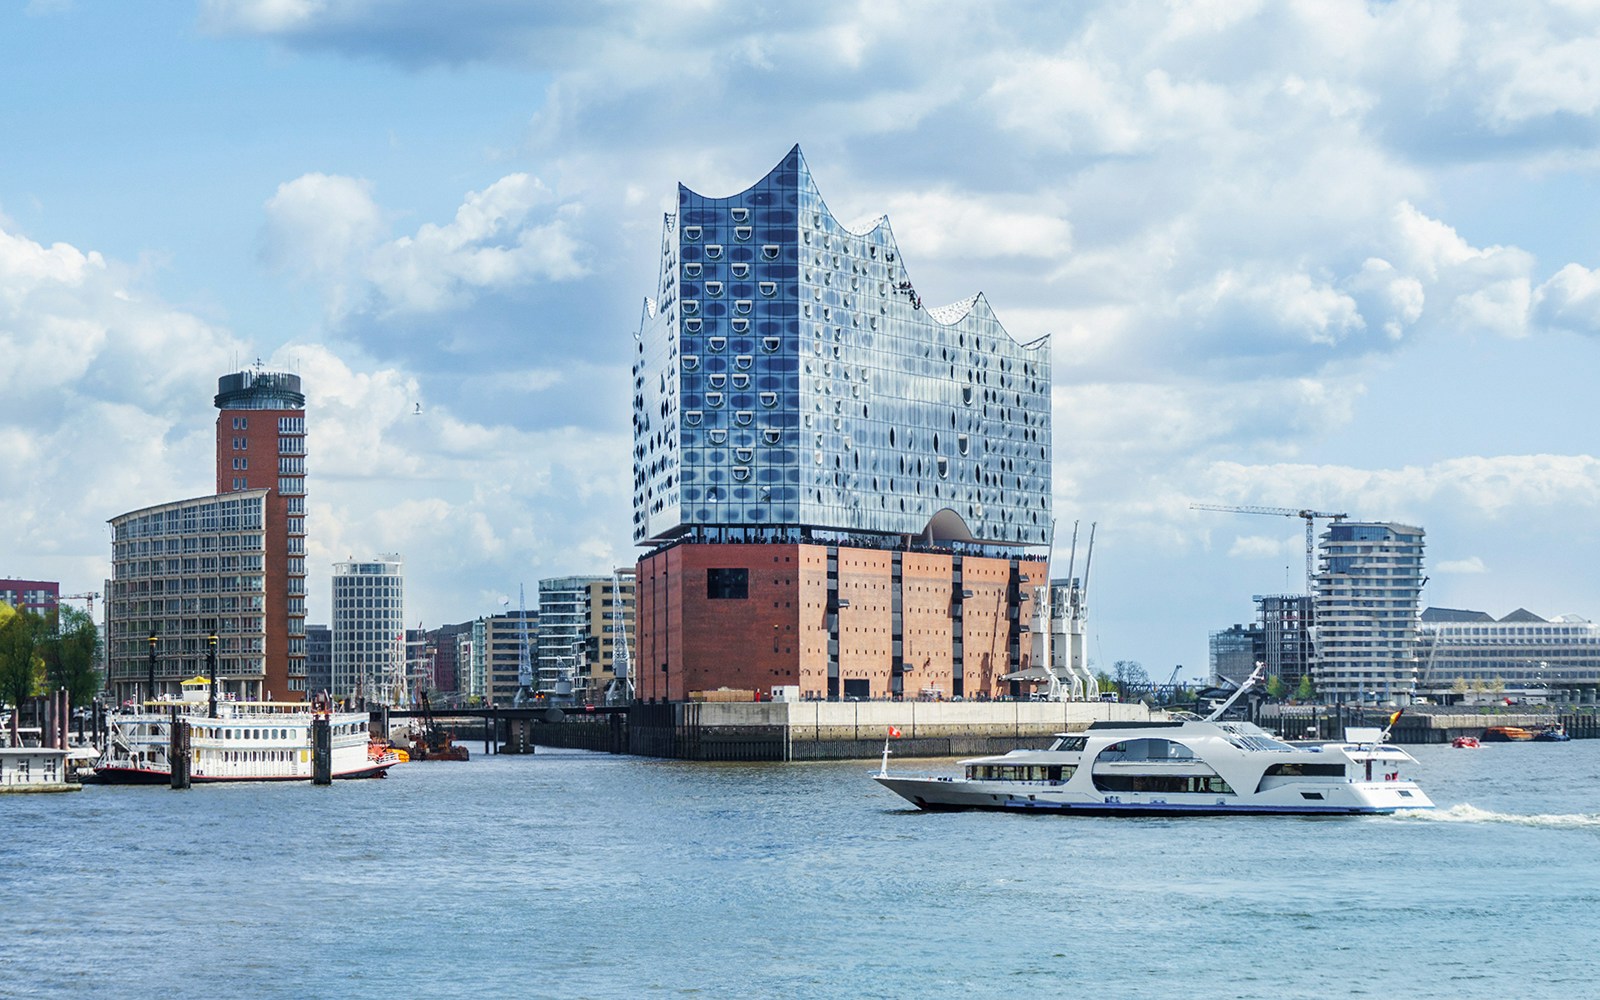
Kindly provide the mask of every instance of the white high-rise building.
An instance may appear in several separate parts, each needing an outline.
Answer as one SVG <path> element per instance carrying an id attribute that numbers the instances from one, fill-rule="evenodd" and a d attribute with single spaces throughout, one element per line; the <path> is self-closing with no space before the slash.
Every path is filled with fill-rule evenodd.
<path id="1" fill-rule="evenodd" d="M 1314 679 L 1319 697 L 1326 702 L 1409 704 L 1419 676 L 1418 639 L 1424 543 L 1423 528 L 1395 523 L 1339 521 L 1331 524 L 1321 537 L 1318 572 L 1315 579 Z"/>
<path id="2" fill-rule="evenodd" d="M 403 564 L 399 555 L 388 553 L 372 560 L 335 563 L 333 573 L 332 656 L 332 695 L 339 699 L 357 699 L 369 704 L 403 704 L 407 700 Z"/>

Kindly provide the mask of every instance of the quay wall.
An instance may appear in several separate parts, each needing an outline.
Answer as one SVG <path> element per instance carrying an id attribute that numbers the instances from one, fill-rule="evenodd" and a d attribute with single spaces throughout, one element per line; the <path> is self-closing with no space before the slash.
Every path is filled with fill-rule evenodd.
<path id="1" fill-rule="evenodd" d="M 1572 739 L 1600 738 L 1600 715 L 1594 711 L 1548 710 L 1518 710 L 1514 707 L 1494 709 L 1456 709 L 1428 706 L 1407 709 L 1390 732 L 1390 743 L 1415 745 L 1447 743 L 1460 736 L 1481 737 L 1490 726 L 1514 726 L 1536 731 L 1552 723 L 1562 723 Z M 1386 726 L 1392 710 L 1375 711 L 1321 706 L 1264 706 L 1256 722 L 1265 728 L 1277 731 L 1290 739 L 1313 735 L 1320 739 L 1338 739 L 1347 726 Z"/>
<path id="2" fill-rule="evenodd" d="M 886 738 L 896 758 L 970 756 L 1004 752 L 1018 747 L 1046 747 L 1056 733 L 1083 730 L 1095 721 L 1147 721 L 1151 712 L 1142 704 L 1021 702 L 870 702 L 687 703 L 635 705 L 624 724 L 582 719 L 537 725 L 532 738 L 538 744 L 680 759 L 741 761 L 875 759 L 881 755 Z M 888 739 L 891 725 L 902 733 L 898 738 Z"/>

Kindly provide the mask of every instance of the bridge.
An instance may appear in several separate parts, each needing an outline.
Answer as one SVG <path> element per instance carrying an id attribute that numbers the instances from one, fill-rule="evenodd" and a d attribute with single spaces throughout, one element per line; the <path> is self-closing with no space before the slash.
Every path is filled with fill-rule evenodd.
<path id="1" fill-rule="evenodd" d="M 533 752 L 532 728 L 535 724 L 574 721 L 606 720 L 612 732 L 611 743 L 618 747 L 611 752 L 621 752 L 621 747 L 626 745 L 625 726 L 630 706 L 536 704 L 516 707 L 497 706 L 427 710 L 381 707 L 368 711 L 374 733 L 388 734 L 390 720 L 432 718 L 436 725 L 466 719 L 481 720 L 485 754 L 502 753 L 525 754 Z"/>

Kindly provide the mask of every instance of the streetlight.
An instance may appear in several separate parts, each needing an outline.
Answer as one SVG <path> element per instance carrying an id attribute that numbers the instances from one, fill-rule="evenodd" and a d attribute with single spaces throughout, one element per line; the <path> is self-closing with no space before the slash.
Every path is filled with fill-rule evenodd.
<path id="1" fill-rule="evenodd" d="M 158 637 L 153 627 L 148 639 L 149 644 L 147 670 L 147 684 L 146 695 L 148 699 L 155 700 L 155 677 L 157 658 Z"/>

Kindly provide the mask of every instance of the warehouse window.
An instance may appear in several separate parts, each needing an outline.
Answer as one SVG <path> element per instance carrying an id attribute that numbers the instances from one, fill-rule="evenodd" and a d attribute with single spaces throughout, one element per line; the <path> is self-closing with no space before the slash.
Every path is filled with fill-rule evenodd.
<path id="1" fill-rule="evenodd" d="M 709 568 L 707 572 L 707 599 L 748 599 L 748 570 L 744 568 Z"/>

